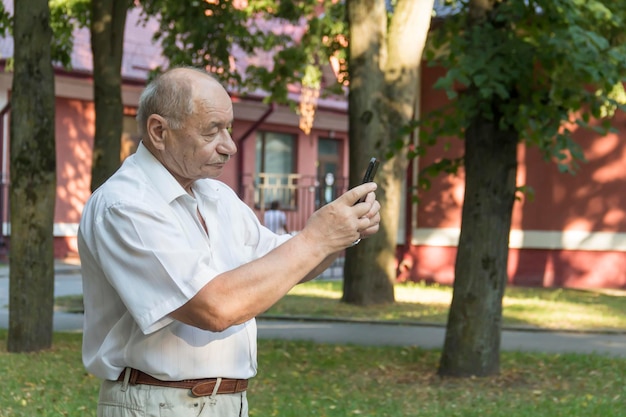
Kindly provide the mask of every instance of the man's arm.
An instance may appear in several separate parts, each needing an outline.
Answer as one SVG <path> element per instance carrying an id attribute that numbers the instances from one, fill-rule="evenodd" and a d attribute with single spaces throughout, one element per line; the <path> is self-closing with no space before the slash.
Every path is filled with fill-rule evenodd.
<path id="1" fill-rule="evenodd" d="M 380 219 L 379 211 L 380 207 L 373 193 L 376 188 L 375 183 L 367 183 L 351 189 L 336 200 L 315 212 L 309 219 L 304 229 L 299 233 L 261 258 L 219 275 L 204 286 L 191 300 L 171 314 L 173 318 L 193 326 L 212 331 L 222 331 L 233 325 L 242 323 L 264 312 L 281 298 L 298 283 L 312 279 L 328 267 L 341 251 L 350 246 L 355 240 L 369 236 L 378 230 Z M 361 197 L 368 195 L 364 203 L 354 205 Z"/>

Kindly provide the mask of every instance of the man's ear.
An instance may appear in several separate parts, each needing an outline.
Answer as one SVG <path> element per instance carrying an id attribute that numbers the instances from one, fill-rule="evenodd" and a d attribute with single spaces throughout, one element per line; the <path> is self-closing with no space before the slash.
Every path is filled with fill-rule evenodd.
<path id="1" fill-rule="evenodd" d="M 165 139 L 168 132 L 168 124 L 166 120 L 161 116 L 156 114 L 151 114 L 148 118 L 146 127 L 148 140 L 154 149 L 163 150 L 165 146 Z"/>

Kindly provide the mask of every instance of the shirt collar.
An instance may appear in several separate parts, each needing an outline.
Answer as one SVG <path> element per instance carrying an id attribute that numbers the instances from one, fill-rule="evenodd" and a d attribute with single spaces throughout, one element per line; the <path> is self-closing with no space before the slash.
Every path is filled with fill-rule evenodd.
<path id="1" fill-rule="evenodd" d="M 135 159 L 137 164 L 145 173 L 148 179 L 153 183 L 155 190 L 160 193 L 165 200 L 170 203 L 182 195 L 186 195 L 187 193 L 171 174 L 142 143 L 141 141 L 137 149 Z"/>

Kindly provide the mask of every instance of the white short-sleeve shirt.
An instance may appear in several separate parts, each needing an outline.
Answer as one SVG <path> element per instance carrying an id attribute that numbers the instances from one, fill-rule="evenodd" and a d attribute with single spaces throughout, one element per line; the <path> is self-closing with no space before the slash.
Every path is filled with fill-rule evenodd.
<path id="1" fill-rule="evenodd" d="M 169 314 L 187 302 L 207 283 L 216 276 L 262 256 L 287 240 L 289 236 L 277 236 L 261 225 L 253 211 L 241 201 L 231 189 L 220 181 L 207 179 L 196 181 L 192 187 L 195 197 L 190 196 L 141 143 L 136 153 L 125 160 L 121 168 L 91 196 L 83 211 L 78 233 L 78 245 L 82 271 L 85 312 L 83 349 L 83 361 L 88 371 L 100 378 L 116 380 L 125 367 L 136 368 L 164 380 L 175 380 L 216 377 L 235 378 L 248 378 L 256 375 L 256 324 L 254 319 L 218 333 L 202 330 L 172 319 Z M 197 217 L 198 209 L 208 228 L 208 236 Z"/>

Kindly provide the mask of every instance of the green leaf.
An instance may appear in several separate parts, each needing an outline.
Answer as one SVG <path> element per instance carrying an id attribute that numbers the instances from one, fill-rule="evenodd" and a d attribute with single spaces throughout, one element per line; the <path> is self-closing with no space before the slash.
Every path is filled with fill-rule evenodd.
<path id="1" fill-rule="evenodd" d="M 626 21 L 626 2 L 614 2 L 550 0 L 538 0 L 529 2 L 511 1 L 497 3 L 483 21 L 467 20 L 467 9 L 462 8 L 453 18 L 445 19 L 430 37 L 440 50 L 449 51 L 446 56 L 438 55 L 436 63 L 447 70 L 433 85 L 446 91 L 454 109 L 448 112 L 434 112 L 424 116 L 436 129 L 425 130 L 428 139 L 420 133 L 421 143 L 433 145 L 444 132 L 454 132 L 461 137 L 462 130 L 456 128 L 467 125 L 476 116 L 497 123 L 500 129 L 515 129 L 522 140 L 535 145 L 564 172 L 575 172 L 578 161 L 585 161 L 581 149 L 565 126 L 573 120 L 583 127 L 607 133 L 613 127 L 608 119 L 619 109 L 625 107 L 626 95 L 622 86 L 626 79 L 626 36 L 622 30 Z M 451 86 L 466 86 L 462 94 L 457 94 Z M 464 81 L 469 77 L 471 84 Z"/>

